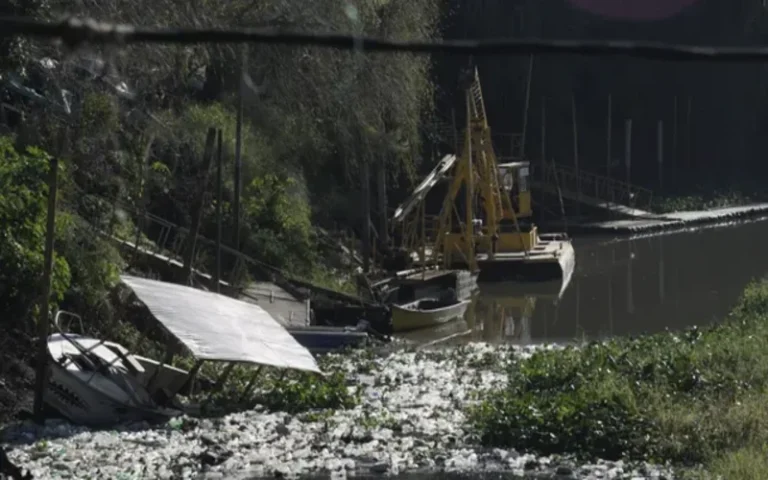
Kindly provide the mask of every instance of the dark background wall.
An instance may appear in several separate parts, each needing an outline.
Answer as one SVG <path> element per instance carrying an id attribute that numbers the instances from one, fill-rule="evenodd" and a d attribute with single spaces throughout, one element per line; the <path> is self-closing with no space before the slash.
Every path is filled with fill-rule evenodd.
<path id="1" fill-rule="evenodd" d="M 546 97 L 547 123 L 547 157 L 560 163 L 573 164 L 573 135 L 571 97 L 575 99 L 579 142 L 579 163 L 583 169 L 606 173 L 607 156 L 606 137 L 608 94 L 612 95 L 613 110 L 612 175 L 623 178 L 624 120 L 633 119 L 633 182 L 654 186 L 656 179 L 656 130 L 659 119 L 665 122 L 666 189 L 682 189 L 701 182 L 723 188 L 750 180 L 767 171 L 763 159 L 766 154 L 766 67 L 762 64 L 663 62 L 621 57 L 545 56 L 534 59 L 526 154 L 532 159 L 540 158 L 542 101 Z M 763 43 L 768 29 L 762 0 L 702 0 L 670 19 L 647 22 L 631 22 L 604 18 L 573 7 L 567 0 L 449 0 L 450 12 L 443 23 L 444 38 L 538 37 L 548 39 L 620 39 L 695 44 L 738 45 Z M 516 132 L 522 130 L 528 57 L 496 56 L 473 59 L 479 69 L 491 125 L 495 132 Z M 460 122 L 463 114 L 462 96 L 457 87 L 458 70 L 473 60 L 466 57 L 436 57 L 439 114 L 448 120 L 454 107 Z M 677 149 L 674 144 L 675 123 L 677 128 Z M 690 101 L 690 123 L 687 113 Z M 686 135 L 690 127 L 690 143 Z"/>

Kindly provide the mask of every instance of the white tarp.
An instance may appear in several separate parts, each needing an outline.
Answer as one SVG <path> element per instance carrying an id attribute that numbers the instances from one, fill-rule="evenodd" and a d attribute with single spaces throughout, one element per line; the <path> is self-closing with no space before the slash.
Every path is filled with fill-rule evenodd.
<path id="1" fill-rule="evenodd" d="M 153 316 L 172 334 L 189 349 L 198 360 L 242 362 L 321 373 L 310 352 L 296 341 L 292 335 L 263 309 L 259 306 L 214 293 L 176 284 L 123 275 L 121 279 L 149 309 Z"/>

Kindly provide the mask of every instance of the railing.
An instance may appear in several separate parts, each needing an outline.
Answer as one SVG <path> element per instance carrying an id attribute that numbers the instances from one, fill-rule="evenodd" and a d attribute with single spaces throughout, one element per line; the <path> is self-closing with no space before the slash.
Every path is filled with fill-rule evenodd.
<path id="1" fill-rule="evenodd" d="M 543 175 L 541 171 L 542 165 L 532 163 L 531 180 L 534 184 L 541 184 L 555 188 L 559 187 L 563 194 L 571 198 L 578 197 L 599 202 L 606 202 L 649 212 L 653 201 L 653 192 L 649 189 L 600 175 L 570 167 L 551 163 L 545 165 Z"/>
<path id="2" fill-rule="evenodd" d="M 172 263 L 183 264 L 183 254 L 189 234 L 189 230 L 148 212 L 139 212 L 133 207 L 121 201 L 105 199 L 113 204 L 114 208 L 122 210 L 136 217 L 144 232 L 155 231 L 154 238 L 143 237 L 136 246 L 137 227 L 128 232 L 112 232 L 111 237 L 126 244 L 135 251 Z M 221 247 L 222 282 L 228 282 L 230 286 L 236 285 L 247 271 L 248 266 L 277 275 L 276 281 L 279 286 L 295 296 L 301 294 L 288 283 L 279 280 L 289 278 L 276 268 L 265 264 L 223 243 Z M 197 235 L 192 263 L 195 273 L 213 279 L 212 269 L 215 268 L 216 248 L 217 242 L 201 235 Z M 228 273 L 225 280 L 225 265 Z"/>

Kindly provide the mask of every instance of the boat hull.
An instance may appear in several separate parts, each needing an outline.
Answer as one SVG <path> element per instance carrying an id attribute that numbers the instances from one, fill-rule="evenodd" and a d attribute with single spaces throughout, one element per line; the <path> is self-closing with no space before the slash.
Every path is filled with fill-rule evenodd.
<path id="1" fill-rule="evenodd" d="M 479 270 L 478 282 L 520 281 L 531 282 L 547 282 L 555 280 L 565 281 L 571 277 L 575 268 L 575 252 L 571 243 L 568 239 L 547 241 L 545 246 L 538 251 L 523 253 L 499 253 L 493 256 L 485 255 L 478 256 L 477 263 Z"/>
<path id="2" fill-rule="evenodd" d="M 463 317 L 470 302 L 467 299 L 448 306 L 432 310 L 420 310 L 412 308 L 408 308 L 411 304 L 406 306 L 392 305 L 392 328 L 395 333 L 401 332 L 405 332 L 433 327 L 444 324 L 454 319 Z"/>
<path id="3" fill-rule="evenodd" d="M 359 346 L 365 342 L 369 337 L 367 333 L 358 331 L 351 331 L 342 327 L 305 327 L 301 328 L 288 328 L 289 333 L 303 346 L 314 354 L 318 354 L 325 353 L 346 348 L 353 348 Z"/>
<path id="4" fill-rule="evenodd" d="M 48 338 L 48 351 L 51 357 L 51 369 L 47 387 L 44 392 L 43 399 L 45 403 L 73 423 L 91 426 L 104 426 L 138 420 L 161 421 L 182 413 L 178 410 L 162 408 L 154 402 L 136 373 L 131 373 L 126 361 L 133 362 L 128 356 L 120 357 L 107 346 L 111 343 L 72 334 L 54 334 Z M 92 355 L 91 362 L 97 359 L 104 367 L 97 370 L 84 366 L 87 362 L 75 359 L 81 358 L 84 351 Z"/>
<path id="5" fill-rule="evenodd" d="M 82 425 L 97 427 L 135 421 L 163 421 L 182 412 L 171 413 L 162 409 L 155 410 L 150 408 L 137 408 L 127 403 L 112 397 L 93 387 L 75 376 L 71 372 L 57 364 L 52 363 L 49 381 L 43 397 L 45 403 L 72 423 Z M 99 381 L 97 373 L 92 381 Z"/>

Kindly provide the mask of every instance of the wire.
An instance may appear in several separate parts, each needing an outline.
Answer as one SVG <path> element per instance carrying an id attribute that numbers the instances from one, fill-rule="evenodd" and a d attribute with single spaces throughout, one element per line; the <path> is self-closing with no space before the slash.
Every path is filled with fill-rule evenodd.
<path id="1" fill-rule="evenodd" d="M 726 62 L 765 61 L 768 57 L 768 47 L 727 47 L 676 45 L 654 42 L 521 39 L 410 41 L 327 33 L 305 33 L 271 29 L 219 29 L 157 28 L 139 27 L 101 22 L 91 19 L 70 18 L 62 22 L 54 23 L 18 17 L 0 17 L 0 36 L 19 35 L 57 38 L 72 47 L 89 44 L 173 43 L 178 44 L 213 43 L 254 43 L 315 46 L 348 50 L 366 50 L 370 52 L 397 52 L 481 55 L 575 54 L 589 56 L 611 56 L 618 55 L 661 60 L 686 61 L 719 61 Z"/>

